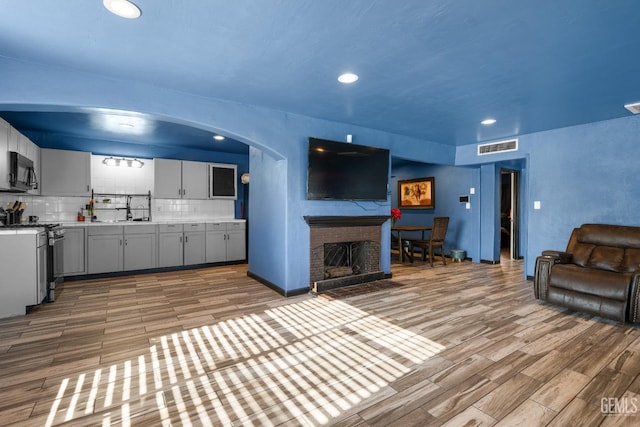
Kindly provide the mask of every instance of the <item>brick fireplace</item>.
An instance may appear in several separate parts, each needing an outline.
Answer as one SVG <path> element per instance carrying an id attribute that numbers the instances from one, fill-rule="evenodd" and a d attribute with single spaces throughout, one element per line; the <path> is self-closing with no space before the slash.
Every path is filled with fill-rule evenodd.
<path id="1" fill-rule="evenodd" d="M 344 286 L 378 280 L 384 278 L 384 273 L 381 269 L 380 257 L 381 247 L 381 225 L 390 218 L 386 216 L 304 216 L 310 228 L 310 290 L 315 293 Z"/>

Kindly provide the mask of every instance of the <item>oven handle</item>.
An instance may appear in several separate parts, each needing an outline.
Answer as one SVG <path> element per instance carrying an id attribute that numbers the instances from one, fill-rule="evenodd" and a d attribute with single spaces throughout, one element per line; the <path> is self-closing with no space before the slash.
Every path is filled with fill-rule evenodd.
<path id="1" fill-rule="evenodd" d="M 61 236 L 57 236 L 50 238 L 49 239 L 49 246 L 54 246 L 56 241 L 62 241 L 65 239 L 64 235 L 59 235 Z"/>

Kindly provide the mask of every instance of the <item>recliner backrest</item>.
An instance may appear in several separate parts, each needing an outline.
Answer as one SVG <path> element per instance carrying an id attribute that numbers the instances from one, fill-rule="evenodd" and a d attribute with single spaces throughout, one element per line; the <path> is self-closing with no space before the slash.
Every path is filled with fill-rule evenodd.
<path id="1" fill-rule="evenodd" d="M 640 227 L 602 224 L 583 224 L 581 227 L 574 229 L 567 246 L 567 252 L 573 254 L 572 262 L 580 266 L 618 272 L 633 272 L 640 266 Z"/>

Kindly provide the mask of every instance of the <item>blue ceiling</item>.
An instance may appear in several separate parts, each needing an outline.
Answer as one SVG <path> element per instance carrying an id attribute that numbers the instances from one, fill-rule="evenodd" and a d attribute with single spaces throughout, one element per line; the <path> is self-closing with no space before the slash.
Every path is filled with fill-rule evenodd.
<path id="1" fill-rule="evenodd" d="M 3 0 L 0 4 L 0 57 L 89 73 L 126 81 L 142 82 L 192 94 L 352 124 L 450 145 L 462 145 L 631 115 L 622 105 L 640 101 L 640 42 L 634 38 L 640 26 L 640 3 L 636 0 L 561 0 L 556 2 L 533 0 L 378 0 L 263 0 L 207 1 L 134 0 L 143 12 L 138 20 L 126 20 L 110 14 L 99 0 Z M 211 132 L 147 117 L 149 126 L 159 131 L 143 135 L 114 136 L 97 124 L 96 118 L 109 112 L 99 111 L 0 111 L 0 115 L 21 130 L 48 134 L 148 144 L 176 144 L 235 152 L 247 149 L 232 141 L 218 147 L 211 143 Z M 361 79 L 348 87 L 337 82 L 336 77 L 345 70 L 357 73 Z M 480 121 L 491 116 L 498 123 L 482 127 Z M 212 128 L 224 128 L 224 123 L 211 123 Z"/>

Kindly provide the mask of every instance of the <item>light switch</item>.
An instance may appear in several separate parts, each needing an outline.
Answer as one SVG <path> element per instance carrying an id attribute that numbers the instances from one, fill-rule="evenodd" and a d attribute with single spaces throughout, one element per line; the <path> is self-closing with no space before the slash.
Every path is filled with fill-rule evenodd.
<path id="1" fill-rule="evenodd" d="M 534 201 L 534 210 L 538 210 L 541 209 L 541 202 L 539 201 Z"/>
<path id="2" fill-rule="evenodd" d="M 475 188 L 473 187 L 471 187 L 469 193 L 473 195 L 474 193 L 475 195 Z"/>
<path id="3" fill-rule="evenodd" d="M 466 210 L 467 209 L 470 209 L 471 207 L 470 201 L 469 203 L 468 201 L 465 205 Z"/>

